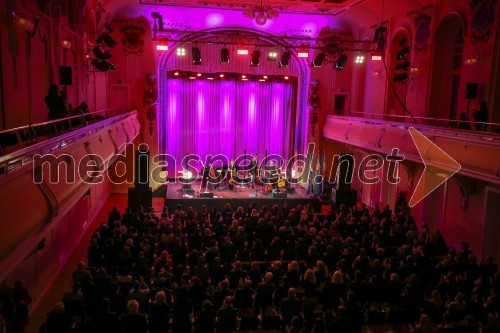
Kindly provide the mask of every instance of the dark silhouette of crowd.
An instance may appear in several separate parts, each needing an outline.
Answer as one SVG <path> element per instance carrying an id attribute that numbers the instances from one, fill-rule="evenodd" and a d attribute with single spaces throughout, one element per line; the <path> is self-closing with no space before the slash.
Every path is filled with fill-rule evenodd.
<path id="1" fill-rule="evenodd" d="M 166 207 L 158 217 L 151 211 L 126 209 L 123 215 L 114 208 L 109 214 L 109 219 L 96 231 L 88 248 L 88 264 L 80 263 L 73 274 L 73 287 L 48 315 L 45 332 L 131 332 L 215 332 L 261 330 L 296 332 L 360 332 L 362 325 L 390 324 L 413 327 L 415 332 L 480 332 L 497 332 L 500 320 L 500 276 L 492 259 L 487 257 L 480 265 L 466 242 L 460 249 L 448 248 L 442 236 L 425 225 L 419 230 L 403 203 L 399 202 L 397 215 L 387 208 L 370 210 L 365 207 L 332 206 L 326 215 L 316 214 L 310 206 L 287 206 L 257 207 L 252 203 L 247 207 L 232 208 L 229 204 L 221 211 L 204 207 L 199 211 L 180 207 L 169 213 Z"/>

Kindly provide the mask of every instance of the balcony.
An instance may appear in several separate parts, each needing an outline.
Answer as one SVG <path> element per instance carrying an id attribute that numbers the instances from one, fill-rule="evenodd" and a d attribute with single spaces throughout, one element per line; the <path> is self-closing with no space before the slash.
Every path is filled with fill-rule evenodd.
<path id="1" fill-rule="evenodd" d="M 19 260 L 28 254 L 78 201 L 91 190 L 95 176 L 99 172 L 104 174 L 108 165 L 125 150 L 126 144 L 132 142 L 140 133 L 140 124 L 136 110 L 131 111 L 125 110 L 120 114 L 112 115 L 108 110 L 98 117 L 94 114 L 86 114 L 87 119 L 81 118 L 77 127 L 72 117 L 52 122 L 33 125 L 29 128 L 18 128 L 0 133 L 13 133 L 17 135 L 21 132 L 30 135 L 29 139 L 9 147 L 12 151 L 0 156 L 0 211 L 2 215 L 0 226 L 0 234 L 7 235 L 0 244 L 0 279 L 3 279 Z M 84 172 L 86 176 L 82 177 L 79 167 L 84 161 L 91 171 Z M 52 156 L 43 166 L 37 159 L 41 156 Z M 71 181 L 70 171 L 77 175 Z M 46 128 L 42 137 L 42 127 Z M 76 163 L 66 163 L 70 160 Z"/>
<path id="2" fill-rule="evenodd" d="M 324 138 L 384 154 L 390 154 L 393 148 L 398 148 L 400 153 L 407 159 L 422 164 L 422 160 L 414 144 L 408 129 L 413 126 L 449 155 L 461 164 L 462 168 L 459 173 L 466 176 L 497 184 L 500 184 L 500 134 L 482 131 L 462 130 L 457 128 L 432 126 L 421 124 L 422 118 L 412 121 L 408 118 L 401 119 L 402 121 L 394 121 L 346 116 L 327 116 L 323 132 Z M 499 124 L 487 124 L 488 128 L 493 128 Z M 426 122 L 432 121 L 426 118 Z"/>

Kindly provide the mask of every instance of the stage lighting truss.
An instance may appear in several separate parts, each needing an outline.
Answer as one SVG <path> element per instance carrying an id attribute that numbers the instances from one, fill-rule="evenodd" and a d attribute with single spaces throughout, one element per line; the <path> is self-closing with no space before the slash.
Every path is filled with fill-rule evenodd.
<path id="1" fill-rule="evenodd" d="M 324 54 L 323 64 L 328 63 L 335 63 L 341 54 L 348 52 L 368 54 L 375 52 L 379 52 L 377 42 L 372 40 L 359 40 L 351 39 L 352 35 L 342 31 L 336 31 L 332 30 L 327 33 L 321 33 L 317 38 L 309 37 L 305 31 L 302 35 L 298 35 L 293 31 L 288 34 L 269 36 L 257 32 L 253 32 L 237 29 L 229 31 L 193 31 L 189 29 L 161 29 L 153 26 L 155 39 L 168 41 L 171 44 L 189 44 L 198 45 L 205 44 L 224 45 L 224 48 L 231 46 L 243 49 L 266 49 L 268 61 L 275 61 L 280 59 L 279 55 L 285 50 L 296 55 L 301 51 L 307 51 L 311 54 Z"/>

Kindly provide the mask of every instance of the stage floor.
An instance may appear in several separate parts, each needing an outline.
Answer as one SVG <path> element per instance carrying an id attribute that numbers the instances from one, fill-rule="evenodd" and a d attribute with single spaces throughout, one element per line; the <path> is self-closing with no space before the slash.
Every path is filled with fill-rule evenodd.
<path id="1" fill-rule="evenodd" d="M 233 209 L 235 209 L 240 206 L 246 208 L 253 201 L 259 209 L 264 205 L 269 207 L 275 204 L 282 205 L 286 202 L 293 207 L 299 204 L 312 204 L 316 212 L 321 212 L 321 202 L 318 198 L 311 194 L 308 195 L 306 190 L 297 184 L 291 186 L 295 193 L 286 193 L 286 198 L 273 197 L 272 193 L 264 191 L 262 186 L 256 186 L 253 190 L 249 185 L 243 186 L 235 185 L 235 190 L 223 189 L 217 189 L 208 192 L 213 193 L 213 198 L 200 197 L 200 192 L 205 192 L 205 189 L 201 187 L 201 182 L 197 181 L 190 186 L 194 192 L 191 197 L 187 195 L 183 189 L 183 184 L 179 183 L 168 184 L 166 188 L 166 193 L 165 206 L 167 206 L 170 212 L 173 212 L 178 204 L 182 205 L 183 209 L 190 207 L 196 210 L 200 209 L 205 204 L 210 210 L 214 205 L 220 210 L 224 209 L 226 203 L 230 203 Z"/>

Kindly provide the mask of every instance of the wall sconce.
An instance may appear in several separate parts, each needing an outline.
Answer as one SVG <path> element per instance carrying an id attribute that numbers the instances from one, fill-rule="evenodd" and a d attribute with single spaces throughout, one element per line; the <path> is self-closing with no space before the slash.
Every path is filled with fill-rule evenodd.
<path id="1" fill-rule="evenodd" d="M 410 67 L 410 73 L 414 75 L 418 75 L 420 72 L 420 68 L 417 66 L 414 66 Z"/>
<path id="2" fill-rule="evenodd" d="M 72 44 L 71 42 L 71 38 L 69 37 L 64 38 L 61 42 L 61 44 L 62 48 L 67 50 L 71 48 Z"/>
<path id="3" fill-rule="evenodd" d="M 29 32 L 30 36 L 31 37 L 35 36 L 36 33 L 38 28 L 39 20 L 35 17 L 31 20 L 20 14 L 18 15 L 14 13 L 13 14 L 14 21 L 18 26 L 18 27 L 25 30 Z"/>
<path id="4" fill-rule="evenodd" d="M 476 65 L 478 60 L 477 58 L 473 57 L 471 58 L 466 59 L 464 63 L 465 63 L 465 65 L 469 66 Z"/>

